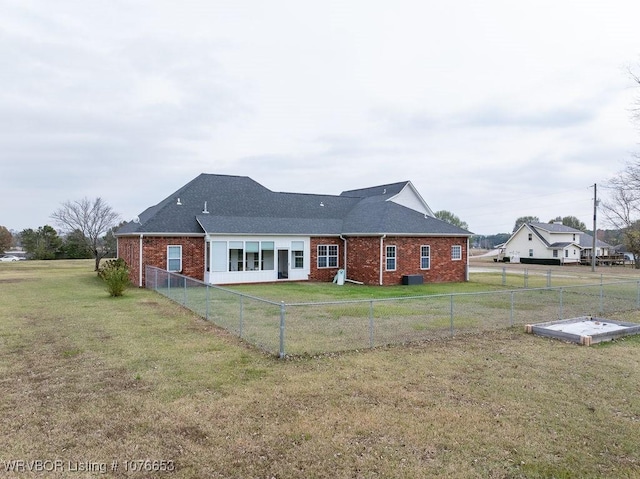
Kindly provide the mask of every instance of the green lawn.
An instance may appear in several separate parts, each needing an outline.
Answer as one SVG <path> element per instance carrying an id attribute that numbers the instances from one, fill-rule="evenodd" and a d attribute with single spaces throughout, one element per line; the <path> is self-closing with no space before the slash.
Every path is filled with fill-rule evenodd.
<path id="1" fill-rule="evenodd" d="M 410 286 L 367 286 L 350 283 L 341 286 L 331 283 L 291 282 L 227 286 L 223 288 L 207 288 L 190 280 L 185 288 L 184 278 L 176 276 L 169 283 L 164 278 L 159 284 L 158 291 L 249 342 L 273 354 L 311 355 L 422 341 L 462 334 L 475 334 L 482 331 L 521 327 L 527 324 L 589 315 L 619 319 L 629 311 L 638 311 L 639 285 L 629 277 L 625 283 L 616 278 L 614 283 L 601 285 L 599 276 L 577 277 L 556 273 L 549 289 L 547 275 L 538 273 L 526 277 L 529 288 L 502 286 L 503 276 L 499 273 L 473 273 L 469 282 L 414 285 Z M 523 279 L 520 275 L 510 274 L 505 283 L 513 283 L 513 277 Z M 281 317 L 284 317 L 284 334 L 281 341 Z"/>
<path id="2" fill-rule="evenodd" d="M 640 338 L 634 337 L 589 348 L 528 335 L 517 328 L 364 351 L 281 360 L 262 353 L 152 291 L 131 289 L 121 298 L 110 298 L 93 272 L 91 261 L 0 263 L 0 409 L 4 423 L 0 443 L 0 468 L 4 472 L 10 461 L 60 460 L 67 470 L 36 475 L 40 477 L 95 477 L 102 474 L 68 472 L 69 466 L 90 462 L 106 465 L 106 477 L 354 478 L 394 477 L 565 478 L 640 477 L 640 395 Z M 125 472 L 134 460 L 172 461 L 174 472 Z M 27 472 L 6 477 L 35 477 Z M 637 320 L 638 313 L 628 313 L 629 319 Z"/>

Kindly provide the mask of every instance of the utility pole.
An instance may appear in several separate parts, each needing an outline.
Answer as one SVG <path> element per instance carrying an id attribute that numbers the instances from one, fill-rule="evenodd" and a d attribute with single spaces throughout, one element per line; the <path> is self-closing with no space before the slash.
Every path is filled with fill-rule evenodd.
<path id="1" fill-rule="evenodd" d="M 596 223 L 597 201 L 597 185 L 595 182 L 593 186 L 594 190 L 594 194 L 593 217 L 593 230 L 592 253 L 592 269 L 591 267 L 592 272 L 595 272 L 596 262 L 596 245 L 597 241 L 596 238 L 597 234 Z"/>

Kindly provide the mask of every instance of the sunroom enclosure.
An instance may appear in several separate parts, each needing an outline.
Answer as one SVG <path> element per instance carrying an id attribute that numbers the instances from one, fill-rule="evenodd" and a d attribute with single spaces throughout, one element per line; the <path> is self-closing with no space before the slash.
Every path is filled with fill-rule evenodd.
<path id="1" fill-rule="evenodd" d="M 306 237 L 292 237 L 288 236 L 268 237 L 243 237 L 235 236 L 221 237 L 206 237 L 205 281 L 211 284 L 226 284 L 260 282 L 267 282 L 281 280 L 308 280 L 310 272 L 310 239 Z"/>

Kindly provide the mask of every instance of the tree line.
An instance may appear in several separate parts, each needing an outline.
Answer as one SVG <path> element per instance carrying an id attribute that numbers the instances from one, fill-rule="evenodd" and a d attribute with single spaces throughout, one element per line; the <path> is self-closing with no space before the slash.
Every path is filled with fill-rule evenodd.
<path id="1" fill-rule="evenodd" d="M 21 246 L 26 253 L 28 258 L 44 260 L 67 258 L 72 259 L 78 259 L 91 258 L 95 259 L 95 270 L 98 271 L 101 259 L 115 255 L 116 249 L 116 240 L 114 234 L 118 227 L 119 215 L 101 198 L 92 199 L 84 198 L 80 200 L 64 202 L 51 216 L 55 224 L 59 226 L 63 235 L 59 235 L 58 231 L 48 224 L 35 229 L 28 228 L 14 235 L 4 226 L 0 226 L 0 251 L 7 251 L 13 246 Z"/>

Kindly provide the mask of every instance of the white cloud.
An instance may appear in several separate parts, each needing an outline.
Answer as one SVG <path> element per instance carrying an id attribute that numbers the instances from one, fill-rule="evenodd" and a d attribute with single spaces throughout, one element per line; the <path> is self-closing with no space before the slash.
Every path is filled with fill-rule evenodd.
<path id="1" fill-rule="evenodd" d="M 0 188 L 15 201 L 0 208 L 0 224 L 16 230 L 46 224 L 59 201 L 99 195 L 129 219 L 202 172 L 249 175 L 272 190 L 339 194 L 342 190 L 410 179 L 433 209 L 453 211 L 480 234 L 508 231 L 518 216 L 548 217 L 574 215 L 587 222 L 591 213 L 589 186 L 618 170 L 636 148 L 637 131 L 628 119 L 636 92 L 624 69 L 639 61 L 638 2 L 554 2 L 466 1 L 455 3 L 409 0 L 393 2 L 228 1 L 80 1 L 8 0 L 0 20 L 0 54 L 8 67 L 0 71 L 0 151 L 3 158 Z"/>

